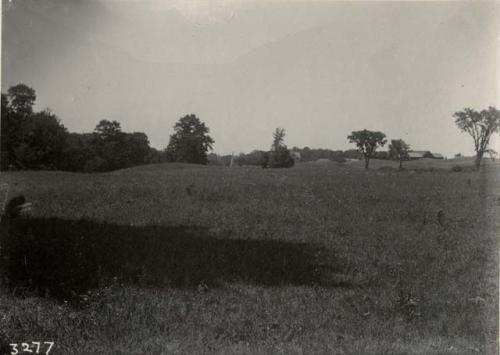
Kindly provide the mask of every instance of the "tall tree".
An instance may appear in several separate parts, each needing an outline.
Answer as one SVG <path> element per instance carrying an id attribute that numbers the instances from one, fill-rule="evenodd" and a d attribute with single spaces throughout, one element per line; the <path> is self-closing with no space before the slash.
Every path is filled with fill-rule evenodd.
<path id="1" fill-rule="evenodd" d="M 174 126 L 174 134 L 170 135 L 170 140 L 166 150 L 169 161 L 202 164 L 208 164 L 207 152 L 213 149 L 214 140 L 209 135 L 209 128 L 193 114 L 182 117 Z"/>
<path id="2" fill-rule="evenodd" d="M 0 147 L 1 151 L 0 160 L 0 165 L 2 170 L 7 170 L 9 166 L 13 165 L 14 159 L 14 148 L 16 144 L 16 139 L 18 128 L 16 124 L 17 123 L 12 114 L 9 103 L 8 98 L 6 94 L 2 93 L 1 96 L 1 112 Z"/>
<path id="3" fill-rule="evenodd" d="M 100 138 L 104 140 L 117 139 L 122 133 L 120 123 L 116 121 L 102 120 L 96 125 L 94 131 L 99 137 Z"/>
<path id="4" fill-rule="evenodd" d="M 125 134 L 121 130 L 120 123 L 116 121 L 102 120 L 95 126 L 93 145 L 94 146 L 98 156 L 94 158 L 94 162 L 90 165 L 97 170 L 115 170 L 125 168 L 128 166 L 127 161 L 127 148 L 125 142 Z"/>
<path id="5" fill-rule="evenodd" d="M 399 167 L 401 170 L 404 161 L 409 159 L 409 154 L 408 154 L 410 147 L 410 146 L 401 139 L 397 140 L 391 140 L 391 142 L 389 146 L 389 152 L 391 159 L 398 160 L 399 162 Z"/>
<path id="6" fill-rule="evenodd" d="M 498 132 L 500 125 L 500 111 L 495 108 L 490 106 L 487 110 L 477 111 L 470 108 L 466 108 L 462 111 L 454 113 L 455 122 L 459 129 L 470 134 L 474 141 L 474 148 L 476 153 L 475 166 L 478 171 L 480 167 L 482 158 L 485 153 L 489 151 L 488 147 L 491 135 L 495 132 Z"/>
<path id="7" fill-rule="evenodd" d="M 350 143 L 355 143 L 358 149 L 363 155 L 365 162 L 365 169 L 368 169 L 370 160 L 375 154 L 377 148 L 385 145 L 386 141 L 384 133 L 377 131 L 364 130 L 354 131 L 347 137 Z"/>
<path id="8" fill-rule="evenodd" d="M 33 107 L 36 100 L 36 95 L 35 90 L 26 85 L 21 83 L 16 85 L 9 88 L 7 92 L 10 102 L 11 109 L 16 113 L 20 113 L 25 115 L 29 115 L 33 113 Z"/>
<path id="9" fill-rule="evenodd" d="M 284 140 L 286 133 L 284 128 L 276 128 L 275 132 L 273 132 L 273 142 L 271 147 L 271 151 L 263 158 L 262 163 L 264 167 L 277 168 L 288 168 L 293 166 L 295 162 L 290 152 L 284 142 Z"/>
<path id="10" fill-rule="evenodd" d="M 132 166 L 145 164 L 149 155 L 151 151 L 148 138 L 146 134 L 141 132 L 136 132 L 132 133 L 126 133 L 124 139 L 124 152 L 126 153 L 127 163 L 128 166 Z"/>
<path id="11" fill-rule="evenodd" d="M 24 139 L 21 143 L 15 150 L 17 158 L 22 162 L 23 166 L 29 169 L 40 169 L 47 170 L 62 169 L 63 155 L 65 150 L 68 133 L 66 129 L 60 122 L 59 118 L 47 109 L 46 110 L 33 114 L 26 128 L 26 133 Z"/>
<path id="12" fill-rule="evenodd" d="M 12 166 L 17 167 L 23 167 L 22 161 L 16 155 L 24 141 L 27 135 L 33 114 L 33 108 L 36 98 L 35 90 L 24 84 L 19 84 L 9 88 L 6 95 L 2 94 L 1 148 L 2 154 L 1 168 L 6 169 Z"/>
<path id="13" fill-rule="evenodd" d="M 278 151 L 280 148 L 285 147 L 287 146 L 284 145 L 285 129 L 283 128 L 276 128 L 275 132 L 273 132 L 273 142 L 271 150 L 274 151 Z"/>

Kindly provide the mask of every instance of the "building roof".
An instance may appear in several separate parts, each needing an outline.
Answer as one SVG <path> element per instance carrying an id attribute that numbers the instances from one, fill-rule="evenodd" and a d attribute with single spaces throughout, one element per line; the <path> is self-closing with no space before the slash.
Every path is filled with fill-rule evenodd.
<path id="1" fill-rule="evenodd" d="M 412 158 L 422 158 L 426 156 L 427 155 L 431 155 L 433 154 L 429 151 L 409 151 L 408 154 L 409 157 Z"/>

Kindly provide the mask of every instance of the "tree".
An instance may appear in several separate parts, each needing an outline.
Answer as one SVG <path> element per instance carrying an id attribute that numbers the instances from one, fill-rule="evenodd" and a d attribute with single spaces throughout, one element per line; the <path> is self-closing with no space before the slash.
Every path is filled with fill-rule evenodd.
<path id="1" fill-rule="evenodd" d="M 208 135 L 210 129 L 195 116 L 197 115 L 192 114 L 182 117 L 174 126 L 174 134 L 170 135 L 170 140 L 166 150 L 169 161 L 202 164 L 206 165 L 208 163 L 207 152 L 213 149 L 214 140 Z"/>
<path id="2" fill-rule="evenodd" d="M 409 153 L 410 146 L 401 139 L 397 140 L 391 140 L 391 144 L 389 146 L 389 152 L 391 159 L 398 160 L 399 162 L 399 168 L 402 169 L 402 165 L 404 160 L 409 160 L 409 156 L 408 151 Z"/>
<path id="3" fill-rule="evenodd" d="M 120 123 L 116 121 L 102 120 L 95 126 L 94 132 L 98 135 L 100 139 L 105 140 L 115 140 L 119 138 L 119 137 L 122 133 Z"/>
<path id="4" fill-rule="evenodd" d="M 151 150 L 147 136 L 142 132 L 126 133 L 121 131 L 120 123 L 116 121 L 101 120 L 97 125 L 93 133 L 69 133 L 60 122 L 59 118 L 47 109 L 40 112 L 34 112 L 33 108 L 36 98 L 35 90 L 23 84 L 19 84 L 8 89 L 7 94 L 1 93 L 1 106 L 0 169 L 5 170 L 12 167 L 24 169 L 55 169 L 92 172 L 97 171 L 107 171 L 147 163 L 156 152 Z M 163 159 L 164 153 L 159 153 L 157 161 Z"/>
<path id="5" fill-rule="evenodd" d="M 287 146 L 284 145 L 285 129 L 283 128 L 276 128 L 275 132 L 273 134 L 273 142 L 271 150 L 274 151 L 278 151 L 280 148 L 285 147 Z"/>
<path id="6" fill-rule="evenodd" d="M 21 161 L 16 156 L 16 152 L 25 139 L 33 113 L 33 108 L 36 98 L 35 90 L 23 84 L 19 84 L 9 88 L 6 95 L 2 93 L 1 108 L 1 168 L 4 170 L 12 166 L 19 167 L 23 166 Z"/>
<path id="7" fill-rule="evenodd" d="M 474 147 L 476 154 L 475 165 L 477 170 L 479 170 L 481 162 L 483 156 L 488 150 L 489 141 L 491 136 L 494 132 L 498 132 L 500 124 L 500 111 L 495 108 L 490 106 L 487 110 L 483 110 L 479 112 L 467 107 L 462 111 L 454 113 L 455 122 L 459 129 L 470 134 L 474 141 Z"/>
<path id="8" fill-rule="evenodd" d="M 102 120 L 95 126 L 93 139 L 91 143 L 97 154 L 92 163 L 88 165 L 87 170 L 96 169 L 96 171 L 108 171 L 120 169 L 127 167 L 127 151 L 125 141 L 125 135 L 121 130 L 120 123 L 116 121 Z"/>
<path id="9" fill-rule="evenodd" d="M 151 152 L 148 138 L 146 134 L 141 132 L 135 132 L 133 133 L 126 133 L 124 137 L 124 152 L 127 158 L 127 166 L 132 166 L 146 164 L 148 156 Z"/>
<path id="10" fill-rule="evenodd" d="M 263 158 L 263 165 L 272 168 L 288 168 L 293 166 L 295 162 L 290 152 L 285 144 L 284 145 L 285 129 L 283 128 L 277 128 L 273 134 L 273 142 L 269 154 Z"/>
<path id="11" fill-rule="evenodd" d="M 32 169 L 54 170 L 62 167 L 63 156 L 66 146 L 66 142 L 68 135 L 66 128 L 61 124 L 59 118 L 47 109 L 46 110 L 33 114 L 29 121 L 23 141 L 15 148 L 15 154 L 25 168 Z"/>
<path id="12" fill-rule="evenodd" d="M 87 168 L 87 163 L 94 158 L 98 156 L 94 143 L 95 141 L 95 133 L 69 133 L 66 142 L 67 142 L 65 150 L 63 154 L 62 170 L 73 171 L 77 172 L 78 171 L 92 172 L 93 170 Z"/>
<path id="13" fill-rule="evenodd" d="M 386 141 L 384 133 L 377 131 L 364 130 L 354 131 L 347 137 L 350 143 L 355 143 L 360 153 L 362 153 L 365 161 L 365 169 L 368 169 L 370 160 L 374 155 L 377 148 L 385 145 Z"/>
<path id="14" fill-rule="evenodd" d="M 14 112 L 23 114 L 24 115 L 29 115 L 33 113 L 33 106 L 36 100 L 36 95 L 35 90 L 31 88 L 26 85 L 21 83 L 16 85 L 9 88 L 7 92 L 10 103 L 11 108 Z"/>
<path id="15" fill-rule="evenodd" d="M 7 95 L 1 93 L 1 122 L 0 134 L 1 132 L 0 141 L 1 154 L 0 159 L 1 169 L 6 170 L 14 161 L 14 153 L 13 151 L 16 144 L 16 134 L 18 130 L 18 127 L 16 127 L 16 122 L 13 118 L 12 111 L 11 111 Z"/>
<path id="16" fill-rule="evenodd" d="M 95 168 L 109 170 L 114 170 L 139 165 L 145 164 L 150 153 L 149 141 L 146 134 L 141 132 L 128 133 L 122 132 L 119 122 L 115 121 L 101 120 L 97 125 L 94 131 L 95 138 L 93 142 L 99 157 L 102 160 L 94 159 L 92 163 L 86 169 Z"/>

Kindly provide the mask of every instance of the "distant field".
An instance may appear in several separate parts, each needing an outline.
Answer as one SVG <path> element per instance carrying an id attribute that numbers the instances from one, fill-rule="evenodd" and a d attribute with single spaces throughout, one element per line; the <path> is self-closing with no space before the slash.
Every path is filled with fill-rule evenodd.
<path id="1" fill-rule="evenodd" d="M 470 170 L 474 169 L 474 158 L 464 157 L 465 158 L 449 159 L 436 159 L 426 158 L 403 162 L 403 168 L 410 170 L 434 169 L 445 170 L 450 170 L 454 167 L 459 167 L 465 170 Z M 399 168 L 399 162 L 391 160 L 384 160 L 372 159 L 370 162 L 370 168 L 375 169 L 388 167 Z M 483 165 L 489 168 L 500 165 L 499 161 L 493 161 L 490 159 L 483 159 Z M 346 163 L 354 167 L 364 168 L 364 161 L 360 160 Z"/>
<path id="2" fill-rule="evenodd" d="M 52 299 L 15 297 L 4 290 L 0 295 L 0 342 L 55 341 L 54 354 L 266 353 L 403 354 L 498 354 L 498 223 L 500 195 L 498 164 L 490 164 L 481 172 L 449 170 L 457 161 L 407 162 L 405 171 L 378 169 L 394 162 L 374 161 L 366 172 L 359 163 L 302 163 L 291 169 L 276 170 L 245 167 L 224 168 L 177 164 L 152 165 L 103 174 L 77 174 L 58 172 L 12 172 L 0 174 L 0 182 L 11 185 L 11 196 L 21 192 L 33 205 L 33 216 L 40 224 L 50 217 L 76 238 L 88 232 L 96 245 L 106 245 L 110 248 L 96 252 L 108 277 L 93 291 L 82 309 Z M 110 259 L 120 256 L 123 264 L 106 266 Z"/>

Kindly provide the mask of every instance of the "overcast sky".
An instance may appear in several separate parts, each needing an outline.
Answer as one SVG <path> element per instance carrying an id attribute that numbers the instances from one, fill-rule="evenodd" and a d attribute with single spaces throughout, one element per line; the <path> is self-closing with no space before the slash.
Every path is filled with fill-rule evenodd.
<path id="1" fill-rule="evenodd" d="M 218 153 L 247 152 L 256 149 L 269 149 L 273 130 L 278 126 L 287 129 L 287 146 L 339 149 L 352 148 L 345 137 L 352 131 L 366 128 L 385 132 L 389 138 L 402 138 L 415 149 L 427 149 L 450 156 L 456 153 L 472 154 L 472 139 L 455 127 L 451 114 L 466 107 L 481 109 L 491 105 L 499 107 L 498 72 L 498 7 L 492 2 L 315 2 L 219 0 L 127 1 L 55 1 L 3 0 L 2 92 L 12 85 L 22 82 L 34 88 L 38 94 L 37 109 L 51 108 L 70 131 L 89 132 L 101 119 L 118 120 L 125 131 L 144 131 L 157 149 L 166 147 L 174 124 L 182 115 L 193 113 L 208 125 Z"/>

